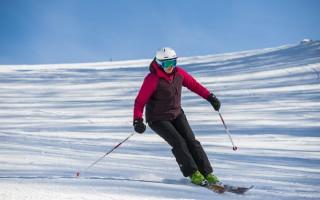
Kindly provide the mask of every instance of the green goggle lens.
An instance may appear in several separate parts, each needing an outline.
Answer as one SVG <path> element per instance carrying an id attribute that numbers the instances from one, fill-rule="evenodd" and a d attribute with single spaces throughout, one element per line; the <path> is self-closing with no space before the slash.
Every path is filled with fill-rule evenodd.
<path id="1" fill-rule="evenodd" d="M 177 62 L 177 60 L 175 59 L 170 59 L 172 60 L 167 60 L 161 61 L 161 66 L 164 68 L 175 67 Z"/>

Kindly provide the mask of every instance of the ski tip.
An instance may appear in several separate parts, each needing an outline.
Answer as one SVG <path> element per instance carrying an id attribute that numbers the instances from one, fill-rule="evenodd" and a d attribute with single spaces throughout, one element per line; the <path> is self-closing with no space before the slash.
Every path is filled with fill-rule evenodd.
<path id="1" fill-rule="evenodd" d="M 255 186 L 251 185 L 250 187 L 244 188 L 238 192 L 241 194 L 243 194 L 250 190 Z"/>

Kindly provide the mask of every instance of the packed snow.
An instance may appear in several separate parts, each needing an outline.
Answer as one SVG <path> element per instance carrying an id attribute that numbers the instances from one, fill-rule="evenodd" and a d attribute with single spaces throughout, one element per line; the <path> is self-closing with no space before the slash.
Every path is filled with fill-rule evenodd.
<path id="1" fill-rule="evenodd" d="M 215 173 L 224 183 L 245 186 L 255 185 L 246 195 L 238 195 L 230 193 L 218 194 L 201 187 L 194 186 L 181 174 L 169 147 L 160 137 L 147 128 L 146 134 L 135 134 L 120 147 L 89 169 L 86 168 L 133 132 L 132 117 L 134 99 L 148 70 L 151 59 L 96 63 L 45 65 L 0 65 L 0 200 L 52 200 L 58 200 L 142 199 L 216 199 L 281 200 L 320 199 L 320 41 L 310 42 L 265 49 L 216 55 L 179 58 L 179 64 L 216 95 L 222 102 L 221 112 L 239 150 L 234 152 L 218 115 L 207 101 L 186 89 L 183 90 L 182 106 L 197 137 L 203 145 L 214 168 Z M 79 170 L 80 176 L 75 176 Z"/>

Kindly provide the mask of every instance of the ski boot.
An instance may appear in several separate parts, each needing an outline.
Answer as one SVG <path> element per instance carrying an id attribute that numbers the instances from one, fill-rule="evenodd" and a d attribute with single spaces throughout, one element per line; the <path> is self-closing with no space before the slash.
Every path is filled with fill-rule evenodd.
<path id="1" fill-rule="evenodd" d="M 202 174 L 201 174 L 198 170 L 194 172 L 190 177 L 192 183 L 196 185 L 204 186 L 208 184 L 208 182 Z"/>
<path id="2" fill-rule="evenodd" d="M 206 176 L 205 177 L 205 178 L 208 182 L 208 184 L 213 185 L 213 184 L 217 184 L 221 183 L 217 177 L 218 176 L 216 176 L 211 173 Z"/>

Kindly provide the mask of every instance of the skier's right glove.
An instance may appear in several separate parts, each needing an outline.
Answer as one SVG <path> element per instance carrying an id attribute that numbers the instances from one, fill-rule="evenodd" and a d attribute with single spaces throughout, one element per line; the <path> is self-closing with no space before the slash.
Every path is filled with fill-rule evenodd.
<path id="1" fill-rule="evenodd" d="M 135 119 L 133 122 L 134 129 L 136 132 L 141 134 L 145 132 L 146 128 L 146 126 L 143 122 L 143 119 Z"/>
<path id="2" fill-rule="evenodd" d="M 215 111 L 219 111 L 219 110 L 221 106 L 221 104 L 217 97 L 215 96 L 211 93 L 207 99 L 211 104 L 213 107 Z"/>

